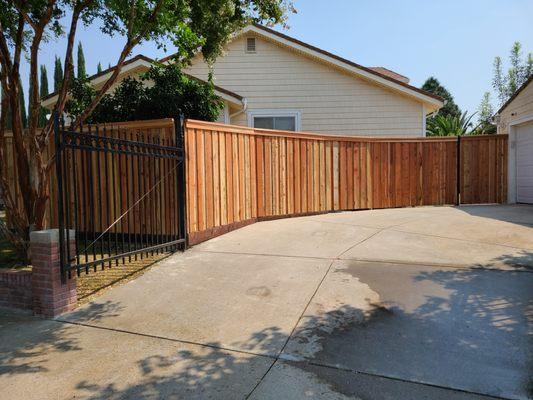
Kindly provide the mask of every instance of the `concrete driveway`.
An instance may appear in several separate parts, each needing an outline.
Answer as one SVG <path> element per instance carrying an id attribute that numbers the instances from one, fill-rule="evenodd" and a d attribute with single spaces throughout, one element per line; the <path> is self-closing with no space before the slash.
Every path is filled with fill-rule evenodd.
<path id="1" fill-rule="evenodd" d="M 114 289 L 80 309 L 52 322 L 4 312 L 0 325 L 0 386 L 5 399 L 81 398 L 102 399 L 144 398 L 283 399 L 446 399 L 531 398 L 533 383 L 527 379 L 533 375 L 533 206 L 474 206 L 457 208 L 435 207 L 351 212 L 263 222 L 230 233 L 170 257 L 134 281 Z"/>

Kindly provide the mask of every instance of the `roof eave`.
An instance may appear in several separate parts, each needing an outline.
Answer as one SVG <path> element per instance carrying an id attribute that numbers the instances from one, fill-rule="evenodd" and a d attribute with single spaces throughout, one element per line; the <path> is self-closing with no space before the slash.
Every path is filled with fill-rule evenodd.
<path id="1" fill-rule="evenodd" d="M 502 113 L 516 98 L 533 80 L 533 75 L 531 75 L 522 85 L 521 87 L 516 90 L 513 94 L 501 107 L 497 112 L 496 115 L 498 115 Z"/>

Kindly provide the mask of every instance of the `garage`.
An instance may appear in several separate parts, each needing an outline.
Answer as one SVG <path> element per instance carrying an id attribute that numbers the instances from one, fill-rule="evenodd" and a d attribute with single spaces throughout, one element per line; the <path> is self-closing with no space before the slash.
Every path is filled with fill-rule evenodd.
<path id="1" fill-rule="evenodd" d="M 499 134 L 509 134 L 508 173 L 508 203 L 516 203 L 533 204 L 533 74 L 510 98 L 500 109 L 495 118 L 497 122 Z"/>
<path id="2" fill-rule="evenodd" d="M 516 191 L 517 203 L 522 203 L 533 204 L 533 122 L 516 126 L 516 138 Z"/>

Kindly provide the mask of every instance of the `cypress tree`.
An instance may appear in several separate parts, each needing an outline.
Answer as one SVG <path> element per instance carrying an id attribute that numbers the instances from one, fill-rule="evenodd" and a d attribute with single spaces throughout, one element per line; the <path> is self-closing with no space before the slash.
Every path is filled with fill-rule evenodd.
<path id="1" fill-rule="evenodd" d="M 41 65 L 40 68 L 40 97 L 41 99 L 50 93 L 49 92 L 48 83 L 47 70 L 45 65 Z M 47 111 L 45 108 L 41 107 L 40 109 L 39 118 L 39 126 L 41 127 L 45 125 L 46 121 L 46 117 Z"/>
<path id="2" fill-rule="evenodd" d="M 54 91 L 58 91 L 61 87 L 61 86 L 63 79 L 63 71 L 62 67 L 61 60 L 60 58 L 56 56 L 55 60 L 54 75 Z"/>
<path id="3" fill-rule="evenodd" d="M 101 73 L 102 71 L 102 66 L 100 62 L 98 62 L 97 67 L 97 73 Z"/>
<path id="4" fill-rule="evenodd" d="M 28 123 L 27 116 L 27 112 L 25 102 L 24 93 L 22 85 L 22 83 L 19 79 L 19 100 L 21 116 L 23 128 L 27 128 Z"/>
<path id="5" fill-rule="evenodd" d="M 85 61 L 82 44 L 83 43 L 79 42 L 77 52 L 77 79 L 86 77 L 86 70 Z"/>

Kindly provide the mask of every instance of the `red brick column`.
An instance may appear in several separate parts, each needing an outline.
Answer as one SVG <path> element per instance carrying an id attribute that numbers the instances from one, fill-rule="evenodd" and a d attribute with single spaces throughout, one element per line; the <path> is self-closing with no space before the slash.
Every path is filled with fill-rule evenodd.
<path id="1" fill-rule="evenodd" d="M 55 317 L 65 312 L 72 310 L 76 307 L 77 301 L 76 274 L 75 274 L 63 284 L 61 281 L 59 255 L 59 229 L 46 230 L 31 232 L 30 237 L 32 272 L 33 310 L 35 315 L 42 315 L 46 317 Z M 71 254 L 74 254 L 74 231 L 69 231 L 70 238 Z"/>

